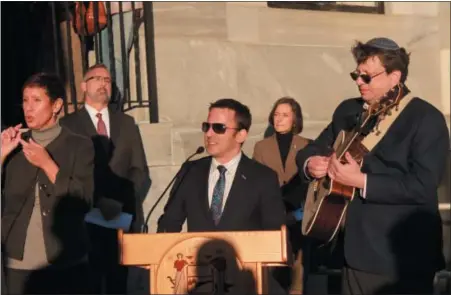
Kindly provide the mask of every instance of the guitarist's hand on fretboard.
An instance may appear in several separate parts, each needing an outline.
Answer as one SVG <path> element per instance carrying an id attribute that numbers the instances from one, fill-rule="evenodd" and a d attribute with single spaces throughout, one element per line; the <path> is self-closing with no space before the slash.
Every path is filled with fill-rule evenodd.
<path id="1" fill-rule="evenodd" d="M 318 179 L 324 177 L 327 173 L 330 160 L 330 157 L 318 156 L 313 156 L 308 159 L 307 167 L 307 171 L 311 177 Z"/>

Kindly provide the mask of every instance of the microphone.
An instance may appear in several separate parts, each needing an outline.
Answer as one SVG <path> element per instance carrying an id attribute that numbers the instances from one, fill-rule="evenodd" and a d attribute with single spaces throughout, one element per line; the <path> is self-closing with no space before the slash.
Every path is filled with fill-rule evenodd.
<path id="1" fill-rule="evenodd" d="M 169 188 L 178 177 L 180 172 L 181 172 L 182 168 L 190 159 L 196 155 L 203 153 L 206 149 L 202 146 L 199 146 L 195 152 L 189 156 L 181 166 L 180 170 L 178 171 L 171 181 L 157 200 L 151 209 L 146 217 L 146 219 L 141 231 L 143 233 L 148 233 L 148 223 L 151 215 L 165 194 Z"/>
<path id="2" fill-rule="evenodd" d="M 198 154 L 200 154 L 204 152 L 205 150 L 206 149 L 202 146 L 199 146 L 194 154 L 193 153 L 190 157 L 189 156 L 185 162 L 189 161 L 192 157 Z"/>

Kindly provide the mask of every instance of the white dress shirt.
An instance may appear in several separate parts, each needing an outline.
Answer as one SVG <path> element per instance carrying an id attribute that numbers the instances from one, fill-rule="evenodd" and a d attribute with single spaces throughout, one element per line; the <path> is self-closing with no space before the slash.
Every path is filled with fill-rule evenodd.
<path id="1" fill-rule="evenodd" d="M 209 174 L 208 196 L 209 206 L 211 206 L 214 188 L 219 178 L 220 174 L 217 168 L 220 165 L 224 166 L 227 169 L 225 173 L 225 187 L 222 205 L 222 209 L 223 211 L 235 176 L 236 171 L 242 155 L 241 150 L 240 153 L 233 158 L 227 163 L 221 164 L 213 158 L 211 164 Z"/>
<path id="2" fill-rule="evenodd" d="M 99 120 L 97 116 L 95 116 L 99 113 L 103 114 L 102 115 L 102 119 L 104 122 L 105 123 L 108 136 L 109 138 L 110 136 L 110 124 L 108 107 L 103 108 L 100 112 L 91 106 L 85 103 L 85 107 L 94 125 L 94 127 L 97 131 L 97 125 Z"/>

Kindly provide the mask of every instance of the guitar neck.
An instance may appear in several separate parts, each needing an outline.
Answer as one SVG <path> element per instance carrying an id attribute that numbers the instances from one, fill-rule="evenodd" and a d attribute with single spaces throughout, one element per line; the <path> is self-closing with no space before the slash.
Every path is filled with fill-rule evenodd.
<path id="1" fill-rule="evenodd" d="M 344 144 L 341 145 L 337 148 L 336 153 L 337 159 L 341 160 L 340 159 L 345 156 L 344 155 L 350 148 L 352 144 L 353 144 L 360 134 L 358 131 L 352 131 L 351 133 L 347 133 L 347 134 L 345 138 Z"/>
<path id="2" fill-rule="evenodd" d="M 359 126 L 355 128 L 351 132 L 347 132 L 343 141 L 336 149 L 336 154 L 338 159 L 342 158 L 346 152 L 352 149 L 352 151 L 358 154 L 357 157 L 360 158 L 363 156 L 364 149 L 360 148 L 360 142 L 356 141 L 361 138 L 364 131 L 368 126 L 369 122 L 374 118 L 378 117 L 383 114 L 390 112 L 391 108 L 396 107 L 399 103 L 400 99 L 410 91 L 403 85 L 397 85 L 392 89 L 375 105 L 369 106 L 362 114 L 362 118 L 361 123 L 356 126 Z"/>

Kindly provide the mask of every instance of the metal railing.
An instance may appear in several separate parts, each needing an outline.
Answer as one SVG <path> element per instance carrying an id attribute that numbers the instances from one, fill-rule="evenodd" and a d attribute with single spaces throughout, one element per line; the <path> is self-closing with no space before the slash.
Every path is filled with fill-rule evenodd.
<path id="1" fill-rule="evenodd" d="M 99 2 L 49 2 L 51 6 L 54 48 L 54 70 L 65 80 L 67 97 L 64 103 L 64 112 L 68 113 L 77 110 L 83 103 L 83 95 L 79 85 L 86 70 L 95 63 L 103 63 L 109 68 L 113 83 L 113 91 L 111 101 L 119 110 L 126 111 L 136 108 L 148 108 L 151 123 L 159 122 L 155 60 L 153 12 L 152 2 L 105 2 L 106 26 L 103 30 L 99 30 Z M 75 3 L 82 5 L 93 5 L 95 30 L 96 34 L 89 36 L 76 33 L 74 23 L 77 12 L 82 20 L 82 10 L 75 11 Z M 86 29 L 86 22 L 81 22 L 82 32 Z M 140 38 L 139 30 L 143 25 L 144 33 Z M 131 62 L 135 64 L 134 68 L 129 67 Z M 131 93 L 132 84 L 134 87 L 135 93 Z M 112 3 L 117 6 L 112 11 Z M 147 91 L 147 98 L 143 95 Z M 141 52 L 144 46 L 145 52 Z M 128 6 L 124 10 L 124 5 Z M 144 55 L 145 62 L 142 61 Z M 143 68 L 147 75 L 143 73 Z"/>

